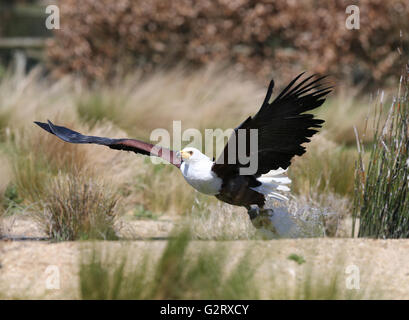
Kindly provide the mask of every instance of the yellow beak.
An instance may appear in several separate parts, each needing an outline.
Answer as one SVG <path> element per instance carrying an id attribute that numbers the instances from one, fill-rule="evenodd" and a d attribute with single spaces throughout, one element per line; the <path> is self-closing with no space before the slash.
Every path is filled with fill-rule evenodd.
<path id="1" fill-rule="evenodd" d="M 188 159 L 192 156 L 187 152 L 182 150 L 178 152 L 177 155 L 183 159 Z"/>

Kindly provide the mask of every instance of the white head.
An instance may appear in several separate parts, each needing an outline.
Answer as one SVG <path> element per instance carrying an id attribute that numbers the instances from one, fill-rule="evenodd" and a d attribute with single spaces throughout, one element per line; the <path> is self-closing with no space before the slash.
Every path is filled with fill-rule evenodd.
<path id="1" fill-rule="evenodd" d="M 177 156 L 179 156 L 183 162 L 189 163 L 204 160 L 210 160 L 207 156 L 202 153 L 197 149 L 192 147 L 186 147 L 177 153 Z"/>

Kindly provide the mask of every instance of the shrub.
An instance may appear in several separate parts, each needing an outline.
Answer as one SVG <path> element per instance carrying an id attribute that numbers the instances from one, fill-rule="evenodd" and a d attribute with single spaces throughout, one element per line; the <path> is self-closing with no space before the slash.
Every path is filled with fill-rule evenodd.
<path id="1" fill-rule="evenodd" d="M 408 79 L 401 78 L 401 82 L 398 93 L 391 106 L 388 117 L 384 123 L 379 116 L 376 124 L 374 139 L 368 166 L 364 165 L 362 159 L 364 148 L 362 141 L 357 138 L 358 142 L 359 160 L 356 167 L 355 180 L 354 228 L 359 218 L 359 231 L 358 236 L 363 237 L 390 238 L 409 238 L 409 155 L 408 151 L 409 141 L 409 116 Z M 382 95 L 378 106 L 379 110 L 383 108 L 383 97 Z"/>
<path id="2" fill-rule="evenodd" d="M 83 171 L 76 174 L 60 175 L 55 178 L 47 185 L 43 199 L 36 207 L 35 217 L 40 226 L 49 237 L 56 240 L 100 239 L 108 240 L 117 238 L 114 229 L 114 224 L 116 216 L 115 209 L 117 198 L 113 195 L 105 191 L 105 187 L 98 184 L 94 181 L 85 177 Z"/>
<path id="3" fill-rule="evenodd" d="M 400 30 L 408 30 L 409 4 L 403 1 L 360 0 L 357 4 L 360 9 L 360 30 L 350 30 L 345 27 L 346 7 L 352 3 L 346 0 L 326 1 L 265 1 L 243 0 L 239 1 L 211 0 L 196 1 L 190 0 L 163 1 L 159 0 L 144 1 L 78 0 L 61 0 L 61 29 L 55 32 L 55 38 L 48 47 L 48 56 L 56 74 L 72 73 L 90 79 L 104 80 L 121 70 L 128 70 L 130 65 L 139 65 L 150 71 L 154 65 L 171 65 L 182 61 L 197 65 L 217 61 L 227 61 L 235 65 L 236 69 L 258 74 L 264 80 L 271 75 L 272 70 L 282 78 L 290 78 L 300 71 L 307 69 L 312 72 L 331 73 L 347 79 L 368 84 L 380 84 L 396 73 L 395 63 L 399 56 L 396 49 L 402 41 L 405 46 L 409 43 L 407 35 L 400 37 Z"/>

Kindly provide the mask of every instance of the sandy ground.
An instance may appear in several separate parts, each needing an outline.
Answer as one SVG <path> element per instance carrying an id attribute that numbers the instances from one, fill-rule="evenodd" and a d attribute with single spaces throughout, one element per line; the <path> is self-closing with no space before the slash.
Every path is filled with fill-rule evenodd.
<path id="1" fill-rule="evenodd" d="M 233 256 L 250 249 L 255 258 L 263 258 L 263 262 L 258 271 L 258 277 L 266 292 L 272 284 L 267 279 L 273 274 L 288 287 L 295 284 L 308 267 L 312 267 L 317 280 L 325 282 L 335 268 L 340 268 L 342 281 L 347 281 L 349 267 L 358 268 L 360 276 L 359 283 L 361 298 L 409 299 L 409 240 L 387 240 L 319 238 L 320 239 L 290 239 L 259 241 L 192 241 L 189 250 L 196 251 L 211 245 L 226 245 Z M 52 243 L 48 241 L 17 240 L 0 240 L 0 298 L 80 299 L 78 284 L 78 266 L 81 248 L 91 244 L 87 242 L 70 242 Z M 159 239 L 166 236 L 171 228 L 170 221 L 134 221 L 133 228 L 144 231 L 147 237 L 151 236 L 158 240 L 144 240 L 100 242 L 106 249 L 117 251 L 125 249 L 128 256 L 139 256 L 146 250 L 160 254 L 167 242 Z M 41 231 L 35 229 L 31 221 L 24 219 L 17 219 L 8 230 L 10 236 L 17 238 L 22 235 L 30 237 L 42 237 Z M 287 258 L 294 253 L 304 258 L 307 262 L 301 265 Z M 50 280 L 56 272 L 60 275 L 58 284 Z"/>

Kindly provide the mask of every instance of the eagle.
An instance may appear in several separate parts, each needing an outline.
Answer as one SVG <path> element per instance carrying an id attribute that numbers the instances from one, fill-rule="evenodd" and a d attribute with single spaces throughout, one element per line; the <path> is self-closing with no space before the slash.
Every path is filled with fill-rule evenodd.
<path id="1" fill-rule="evenodd" d="M 232 205 L 245 207 L 251 220 L 271 209 L 265 207 L 267 198 L 286 201 L 287 197 L 281 191 L 288 192 L 291 181 L 286 174 L 287 169 L 290 165 L 293 157 L 303 155 L 306 151 L 304 144 L 310 142 L 310 138 L 322 127 L 324 120 L 315 118 L 314 114 L 306 113 L 319 107 L 324 103 L 327 95 L 331 92 L 333 87 L 323 82 L 327 76 L 312 75 L 304 78 L 302 72 L 290 82 L 274 100 L 270 102 L 274 86 L 274 79 L 270 82 L 265 98 L 259 110 L 254 116 L 250 116 L 235 129 L 226 144 L 222 152 L 216 160 L 210 158 L 194 147 L 187 147 L 178 152 L 156 145 L 138 140 L 126 138 L 120 139 L 83 135 L 66 127 L 54 125 L 50 120 L 46 123 L 34 121 L 38 126 L 66 142 L 78 144 L 97 144 L 107 146 L 112 149 L 130 151 L 143 155 L 160 157 L 179 169 L 187 182 L 199 192 L 213 196 L 222 201 Z M 257 131 L 256 154 L 252 154 L 257 161 L 256 171 L 249 174 L 242 174 L 241 169 L 248 168 L 248 163 L 243 164 L 239 161 L 228 161 L 233 156 L 237 156 L 243 145 L 236 136 L 240 131 L 244 133 L 244 151 L 247 156 L 253 151 L 249 148 L 252 129 Z"/>

